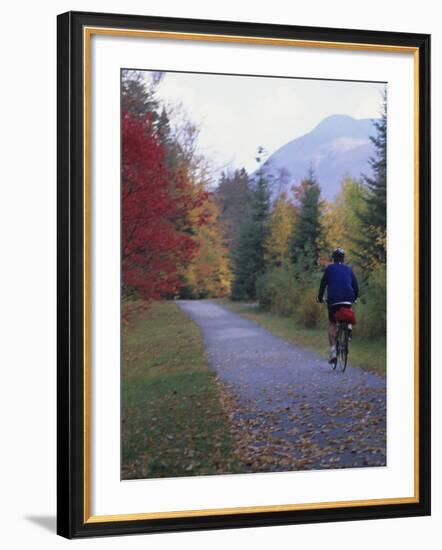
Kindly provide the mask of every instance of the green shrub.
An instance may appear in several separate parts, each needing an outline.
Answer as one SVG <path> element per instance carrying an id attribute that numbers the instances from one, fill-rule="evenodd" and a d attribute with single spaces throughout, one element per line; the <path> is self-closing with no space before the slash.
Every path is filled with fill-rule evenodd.
<path id="1" fill-rule="evenodd" d="M 296 309 L 298 302 L 298 295 L 296 289 L 296 283 L 290 266 L 283 266 L 271 270 L 265 273 L 258 278 L 256 287 L 257 289 L 257 296 L 261 307 L 272 312 L 287 316 L 293 315 Z"/>
<path id="2" fill-rule="evenodd" d="M 293 318 L 300 325 L 306 328 L 325 328 L 327 324 L 327 311 L 326 307 L 316 302 L 321 273 L 312 273 L 296 274 L 293 266 L 289 265 L 267 271 L 257 279 L 257 296 L 261 307 L 270 312 Z M 361 289 L 361 297 L 358 304 L 355 308 L 357 319 L 357 332 L 371 339 L 385 337 L 386 329 L 386 273 L 385 266 L 378 266 L 370 275 Z"/>
<path id="3" fill-rule="evenodd" d="M 258 278 L 257 285 L 257 294 L 260 305 L 263 309 L 285 316 L 293 317 L 297 323 L 307 328 L 317 328 L 325 325 L 326 313 L 324 307 L 317 303 L 316 299 L 319 286 L 320 274 L 316 273 L 305 274 L 302 278 L 296 275 L 293 266 L 288 265 L 272 269 Z"/>
<path id="4" fill-rule="evenodd" d="M 357 307 L 358 332 L 369 338 L 385 337 L 386 333 L 386 271 L 385 266 L 379 266 L 369 274 L 366 282 L 361 291 L 361 300 Z"/>
<path id="5" fill-rule="evenodd" d="M 322 305 L 317 303 L 316 299 L 318 288 L 313 286 L 303 287 L 301 294 L 301 298 L 296 313 L 296 318 L 297 322 L 306 328 L 318 328 L 324 325 L 324 321 L 327 317 L 326 309 Z"/>

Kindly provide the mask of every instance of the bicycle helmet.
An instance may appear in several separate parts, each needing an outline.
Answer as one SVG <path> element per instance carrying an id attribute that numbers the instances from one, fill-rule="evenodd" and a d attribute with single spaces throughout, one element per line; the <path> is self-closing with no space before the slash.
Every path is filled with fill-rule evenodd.
<path id="1" fill-rule="evenodd" d="M 344 260 L 345 252 L 342 248 L 337 248 L 333 251 L 332 256 L 333 261 L 336 261 L 341 262 Z"/>

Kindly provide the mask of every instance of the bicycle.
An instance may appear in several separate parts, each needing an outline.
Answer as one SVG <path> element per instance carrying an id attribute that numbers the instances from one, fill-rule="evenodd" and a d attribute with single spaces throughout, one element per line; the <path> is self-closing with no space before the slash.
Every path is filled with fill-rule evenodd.
<path id="1" fill-rule="evenodd" d="M 332 364 L 333 370 L 336 370 L 338 366 L 340 371 L 345 372 L 347 365 L 348 360 L 350 327 L 351 325 L 346 321 L 337 321 L 336 348 L 336 360 Z"/>
<path id="2" fill-rule="evenodd" d="M 356 321 L 354 313 L 351 307 L 349 307 L 340 309 L 336 312 L 335 317 L 337 327 L 336 336 L 336 360 L 333 364 L 333 369 L 336 369 L 339 364 L 339 368 L 343 373 L 346 369 L 348 360 L 349 347 L 349 343 L 352 338 L 352 333 L 353 325 Z"/>
<path id="3" fill-rule="evenodd" d="M 347 320 L 336 320 L 336 358 L 331 363 L 332 369 L 335 370 L 339 367 L 339 371 L 345 372 L 348 363 L 349 343 L 351 339 L 352 331 L 352 324 Z M 328 303 L 323 302 L 325 306 Z"/>

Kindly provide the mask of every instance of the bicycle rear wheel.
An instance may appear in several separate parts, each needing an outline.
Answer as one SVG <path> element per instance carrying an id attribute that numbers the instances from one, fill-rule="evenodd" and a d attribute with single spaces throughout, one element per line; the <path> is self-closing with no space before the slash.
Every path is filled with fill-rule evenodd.
<path id="1" fill-rule="evenodd" d="M 348 327 L 346 323 L 339 323 L 337 336 L 336 343 L 337 359 L 336 366 L 339 370 L 343 372 L 346 370 L 348 358 Z"/>

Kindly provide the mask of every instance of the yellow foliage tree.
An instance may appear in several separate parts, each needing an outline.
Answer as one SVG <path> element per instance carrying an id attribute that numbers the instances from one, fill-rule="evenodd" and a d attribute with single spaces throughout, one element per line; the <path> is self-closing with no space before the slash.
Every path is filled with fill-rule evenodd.
<path id="1" fill-rule="evenodd" d="M 183 275 L 186 291 L 194 297 L 221 297 L 230 293 L 232 274 L 228 254 L 228 250 L 223 239 L 224 233 L 221 228 L 219 207 L 211 194 L 204 206 L 208 220 L 205 224 L 199 227 L 194 237 L 198 245 L 198 253 L 191 263 L 186 269 Z"/>
<path id="2" fill-rule="evenodd" d="M 363 184 L 355 180 L 348 176 L 345 176 L 342 182 L 340 192 L 334 202 L 329 202 L 325 203 L 322 219 L 323 228 L 323 232 L 325 239 L 321 246 L 323 263 L 327 263 L 330 259 L 330 251 L 337 247 L 342 247 L 346 252 L 346 256 L 350 262 L 355 260 L 353 251 L 355 241 L 359 238 L 361 231 L 361 224 L 358 213 L 361 213 L 366 206 L 365 198 L 367 192 Z"/>
<path id="3" fill-rule="evenodd" d="M 269 233 L 265 245 L 265 259 L 268 265 L 272 267 L 278 267 L 283 265 L 288 261 L 289 257 L 290 240 L 293 230 L 296 214 L 296 210 L 293 204 L 289 202 L 285 193 L 281 193 L 275 204 L 269 223 Z"/>

